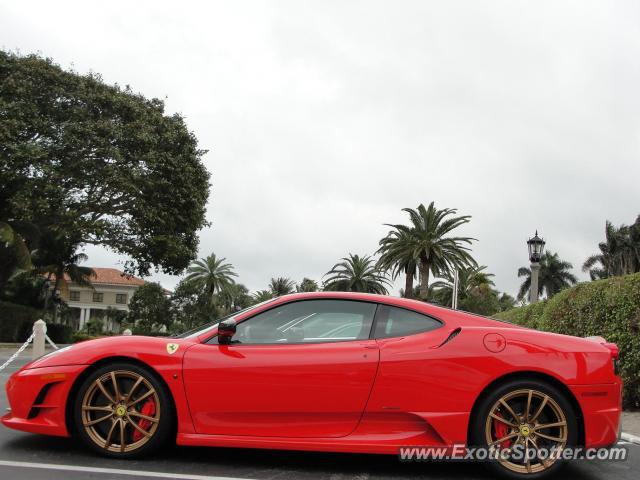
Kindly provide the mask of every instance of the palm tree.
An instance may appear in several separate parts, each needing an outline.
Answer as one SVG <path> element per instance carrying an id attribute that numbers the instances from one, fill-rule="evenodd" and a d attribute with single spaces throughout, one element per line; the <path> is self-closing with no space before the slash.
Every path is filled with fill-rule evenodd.
<path id="1" fill-rule="evenodd" d="M 509 310 L 515 308 L 516 304 L 516 299 L 514 298 L 510 295 L 506 293 L 502 293 L 499 297 L 498 299 L 499 311 L 504 311 Z"/>
<path id="2" fill-rule="evenodd" d="M 210 305 L 215 304 L 215 294 L 235 283 L 233 278 L 238 276 L 233 270 L 233 266 L 228 263 L 224 263 L 226 258 L 217 258 L 213 252 L 207 257 L 193 262 L 187 271 L 188 273 L 184 280 L 185 283 L 192 283 L 204 294 L 208 297 Z"/>
<path id="3" fill-rule="evenodd" d="M 415 298 L 414 281 L 417 271 L 417 262 L 413 255 L 413 250 L 411 241 L 411 231 L 403 230 L 392 230 L 384 238 L 379 241 L 379 248 L 376 253 L 381 255 L 378 261 L 379 268 L 385 271 L 391 271 L 391 276 L 394 281 L 401 274 L 405 274 L 405 287 L 401 291 L 401 295 L 406 298 Z"/>
<path id="4" fill-rule="evenodd" d="M 253 303 L 256 304 L 272 299 L 274 297 L 272 293 L 268 290 L 259 290 L 252 295 Z"/>
<path id="5" fill-rule="evenodd" d="M 278 277 L 276 278 L 272 278 L 269 285 L 269 289 L 272 295 L 277 297 L 293 293 L 296 287 L 295 282 L 289 278 L 285 277 Z"/>
<path id="6" fill-rule="evenodd" d="M 640 272 L 640 216 L 639 214 L 634 223 L 629 228 L 630 255 L 633 259 L 633 273 Z"/>
<path id="7" fill-rule="evenodd" d="M 638 216 L 635 222 L 631 226 L 622 225 L 618 228 L 614 227 L 611 222 L 606 221 L 605 228 L 605 241 L 598 244 L 600 252 L 587 258 L 582 267 L 583 271 L 589 272 L 591 280 L 606 278 L 613 276 L 623 275 L 640 272 L 640 216 Z"/>
<path id="8" fill-rule="evenodd" d="M 569 270 L 573 268 L 572 264 L 566 261 L 561 260 L 557 253 L 545 252 L 540 261 L 540 267 L 538 285 L 539 294 L 541 297 L 544 291 L 548 299 L 560 291 L 577 283 L 577 279 Z M 518 269 L 518 277 L 526 277 L 519 290 L 518 299 L 522 299 L 527 296 L 531 285 L 531 270 L 525 266 Z"/>
<path id="9" fill-rule="evenodd" d="M 413 286 L 413 289 L 408 295 L 404 288 L 399 288 L 399 293 L 400 297 L 409 298 L 419 298 L 420 296 L 420 292 L 419 285 L 415 286 Z M 430 295 L 431 297 L 431 292 Z"/>
<path id="10" fill-rule="evenodd" d="M 494 288 L 493 275 L 485 271 L 485 266 L 464 268 L 458 271 L 458 308 L 461 310 L 482 315 L 492 315 L 500 311 L 508 310 L 514 307 L 516 299 L 505 293 L 501 293 Z M 453 294 L 453 275 L 447 274 L 444 279 L 432 283 L 430 287 L 430 298 L 445 306 L 451 306 Z"/>
<path id="11" fill-rule="evenodd" d="M 599 243 L 600 254 L 590 255 L 581 267 L 584 272 L 589 272 L 591 280 L 602 279 L 621 274 L 619 267 L 619 263 L 615 260 L 620 257 L 620 246 L 623 236 L 620 230 L 613 226 L 611 222 L 606 221 L 605 228 L 605 241 Z"/>
<path id="12" fill-rule="evenodd" d="M 350 254 L 348 257 L 341 258 L 342 261 L 335 264 L 333 267 L 325 276 L 329 276 L 324 284 L 324 290 L 335 291 L 347 291 L 369 293 L 382 294 L 386 295 L 388 291 L 386 287 L 392 285 L 384 273 L 380 270 L 372 258 L 368 255 L 362 256 Z"/>
<path id="13" fill-rule="evenodd" d="M 220 306 L 222 306 L 227 314 L 233 312 L 241 310 L 251 305 L 252 299 L 246 286 L 239 283 L 231 283 L 222 288 L 222 289 L 217 295 L 217 300 Z"/>
<path id="14" fill-rule="evenodd" d="M 471 295 L 478 292 L 485 287 L 489 287 L 490 290 L 495 285 L 492 279 L 494 275 L 485 271 L 486 266 L 480 266 L 465 268 L 458 270 L 458 301 L 462 301 Z M 430 298 L 436 298 L 440 304 L 447 306 L 452 305 L 454 280 L 452 272 L 448 272 L 442 277 L 445 279 L 432 282 Z"/>
<path id="15" fill-rule="evenodd" d="M 316 281 L 305 277 L 296 288 L 296 291 L 300 293 L 301 292 L 314 292 L 318 291 L 318 285 Z"/>
<path id="16" fill-rule="evenodd" d="M 92 268 L 78 265 L 88 259 L 86 254 L 77 252 L 80 243 L 64 234 L 48 232 L 40 238 L 39 245 L 33 255 L 33 261 L 35 268 L 34 273 L 46 275 L 48 280 L 53 276 L 55 277 L 53 291 L 55 292 L 59 290 L 60 286 L 66 284 L 66 277 L 72 282 L 82 286 L 91 286 L 91 278 L 95 278 L 96 274 Z"/>
<path id="17" fill-rule="evenodd" d="M 398 224 L 389 226 L 394 227 L 387 237 L 392 237 L 389 243 L 393 244 L 394 235 L 402 245 L 395 245 L 390 252 L 397 252 L 397 257 L 391 253 L 391 258 L 397 258 L 396 271 L 401 268 L 411 271 L 410 267 L 413 260 L 419 268 L 420 282 L 420 297 L 424 300 L 428 300 L 430 274 L 436 276 L 444 274 L 453 268 L 460 269 L 470 266 L 475 266 L 476 262 L 469 253 L 469 246 L 476 239 L 469 237 L 452 237 L 446 236 L 454 229 L 470 221 L 471 216 L 453 216 L 457 213 L 457 209 L 437 209 L 432 201 L 426 209 L 421 203 L 416 210 L 408 208 L 402 209 L 409 214 L 411 226 Z M 381 247 L 384 255 L 387 243 L 383 243 Z M 405 288 L 405 293 L 412 290 Z M 398 233 L 393 234 L 394 230 Z"/>

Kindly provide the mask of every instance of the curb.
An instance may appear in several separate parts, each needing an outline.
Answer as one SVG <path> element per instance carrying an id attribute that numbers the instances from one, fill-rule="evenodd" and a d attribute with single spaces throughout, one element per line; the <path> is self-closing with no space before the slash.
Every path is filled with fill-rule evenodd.
<path id="1" fill-rule="evenodd" d="M 622 440 L 636 444 L 640 444 L 640 437 L 635 435 L 630 434 L 625 432 L 622 432 L 620 436 Z"/>

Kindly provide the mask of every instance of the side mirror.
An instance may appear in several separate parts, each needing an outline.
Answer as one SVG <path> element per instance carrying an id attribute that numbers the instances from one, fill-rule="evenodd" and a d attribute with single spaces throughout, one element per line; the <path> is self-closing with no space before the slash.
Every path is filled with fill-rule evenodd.
<path id="1" fill-rule="evenodd" d="M 219 323 L 218 328 L 218 343 L 226 345 L 230 344 L 233 336 L 236 332 L 236 323 L 234 319 L 227 319 Z"/>

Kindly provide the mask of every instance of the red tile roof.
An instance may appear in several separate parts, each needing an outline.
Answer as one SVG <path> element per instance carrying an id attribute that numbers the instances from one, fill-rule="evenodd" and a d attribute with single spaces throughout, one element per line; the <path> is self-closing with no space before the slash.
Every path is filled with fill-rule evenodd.
<path id="1" fill-rule="evenodd" d="M 91 277 L 89 281 L 93 284 L 109 284 L 126 285 L 141 286 L 145 284 L 145 281 L 137 277 L 124 275 L 124 272 L 114 268 L 98 268 L 92 267 L 96 274 L 96 277 Z M 70 278 L 65 273 L 65 279 L 67 282 L 71 282 Z"/>
<path id="2" fill-rule="evenodd" d="M 122 271 L 112 268 L 92 268 L 96 273 L 96 278 L 91 280 L 92 283 L 115 284 L 136 285 L 140 286 L 145 284 L 145 281 L 137 277 L 125 275 Z"/>

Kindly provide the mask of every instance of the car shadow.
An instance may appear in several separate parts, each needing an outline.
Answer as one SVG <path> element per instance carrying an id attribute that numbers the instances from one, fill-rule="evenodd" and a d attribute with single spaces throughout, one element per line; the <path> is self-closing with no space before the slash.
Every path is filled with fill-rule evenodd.
<path id="1" fill-rule="evenodd" d="M 98 455 L 84 448 L 73 438 L 60 438 L 23 434 L 4 442 L 2 448 L 2 459 L 18 461 L 36 461 L 40 463 L 52 463 L 133 470 L 260 479 L 271 478 L 313 479 L 318 478 L 349 478 L 364 479 L 368 478 L 457 479 L 490 479 L 494 478 L 481 464 L 469 462 L 402 462 L 396 456 L 385 455 L 334 453 L 207 447 L 168 447 L 157 453 L 141 459 L 129 460 L 110 459 Z M 578 478 L 588 480 L 602 477 L 587 471 L 582 464 L 571 464 L 550 479 Z"/>

